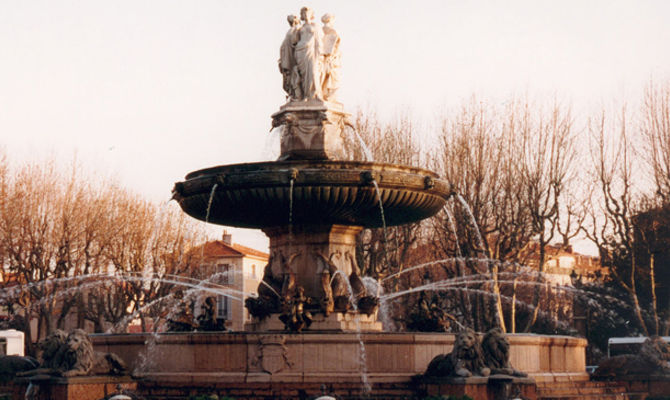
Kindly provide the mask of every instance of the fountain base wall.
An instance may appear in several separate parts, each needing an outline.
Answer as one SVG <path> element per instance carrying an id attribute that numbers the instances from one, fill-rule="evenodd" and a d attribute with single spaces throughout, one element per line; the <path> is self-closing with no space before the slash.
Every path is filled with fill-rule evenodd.
<path id="1" fill-rule="evenodd" d="M 91 337 L 97 351 L 114 352 L 124 359 L 140 379 L 141 393 L 161 398 L 160 391 L 174 391 L 223 394 L 239 398 L 264 398 L 258 393 L 266 393 L 274 398 L 299 398 L 299 392 L 309 396 L 321 394 L 321 385 L 346 398 L 354 398 L 362 393 L 367 381 L 372 389 L 372 398 L 403 398 L 417 390 L 412 380 L 413 376 L 423 373 L 431 359 L 437 355 L 449 352 L 453 346 L 454 336 L 450 334 L 405 333 L 342 333 L 334 334 L 306 332 L 300 334 L 243 332 L 245 333 L 207 333 L 165 334 L 155 337 L 149 334 L 125 335 L 95 335 Z M 510 335 L 510 362 L 518 369 L 524 371 L 539 384 L 550 385 L 554 382 L 575 382 L 589 380 L 585 368 L 585 339 L 561 336 L 521 335 Z"/>
<path id="2" fill-rule="evenodd" d="M 354 332 L 358 331 L 365 332 L 378 332 L 382 331 L 382 323 L 377 320 L 377 312 L 371 315 L 359 314 L 349 312 L 344 314 L 340 313 L 331 314 L 327 317 L 322 314 L 318 314 L 314 315 L 313 320 L 310 326 L 310 330 L 315 331 L 342 332 Z M 284 323 L 280 320 L 278 315 L 274 314 L 260 321 L 255 318 L 249 323 L 245 324 L 245 331 L 254 332 L 267 332 L 284 333 L 285 329 Z"/>

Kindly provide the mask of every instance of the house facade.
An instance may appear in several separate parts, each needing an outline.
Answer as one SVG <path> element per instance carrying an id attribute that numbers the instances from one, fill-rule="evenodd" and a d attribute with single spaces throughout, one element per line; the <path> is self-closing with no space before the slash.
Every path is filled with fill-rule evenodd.
<path id="1" fill-rule="evenodd" d="M 248 296 L 257 296 L 257 289 L 263 277 L 263 271 L 269 257 L 267 253 L 232 242 L 232 235 L 224 231 L 221 240 L 210 241 L 204 244 L 201 250 L 197 250 L 202 252 L 202 261 L 200 267 L 212 276 L 211 280 L 217 292 L 210 292 L 199 299 L 195 313 L 197 315 L 205 297 L 216 296 L 216 311 L 217 319 L 224 320 L 226 328 L 233 331 L 243 331 L 245 322 L 250 321 L 250 315 L 244 305 L 244 301 Z M 218 292 L 225 292 L 225 294 L 215 294 Z"/>

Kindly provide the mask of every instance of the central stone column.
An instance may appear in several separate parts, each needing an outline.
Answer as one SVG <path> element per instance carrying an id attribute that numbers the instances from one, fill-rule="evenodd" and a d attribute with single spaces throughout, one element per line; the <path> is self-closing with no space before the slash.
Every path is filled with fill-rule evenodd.
<path id="1" fill-rule="evenodd" d="M 280 298 L 284 307 L 291 303 L 293 297 L 300 287 L 306 300 L 303 306 L 312 314 L 311 331 L 382 331 L 382 324 L 376 320 L 377 306 L 374 285 L 364 284 L 356 259 L 356 237 L 363 228 L 359 226 L 329 225 L 300 225 L 268 228 L 262 230 L 270 239 L 270 251 L 271 257 L 265 272 L 264 281 L 273 286 L 274 295 Z M 280 321 L 280 314 L 275 313 L 265 318 L 254 318 L 253 322 L 246 325 L 246 330 L 255 331 L 285 331 L 285 322 Z"/>
<path id="2" fill-rule="evenodd" d="M 286 259 L 291 260 L 289 265 L 290 273 L 295 274 L 295 284 L 304 288 L 306 296 L 322 299 L 325 294 L 321 282 L 321 275 L 328 272 L 328 265 L 320 255 L 324 256 L 336 266 L 339 274 L 348 280 L 352 272 L 351 257 L 355 257 L 356 236 L 364 228 L 357 226 L 329 225 L 305 225 L 307 226 L 282 227 L 263 229 L 264 233 L 270 238 L 270 250 L 271 254 L 283 253 Z M 286 273 L 277 257 L 273 257 L 273 273 Z"/>

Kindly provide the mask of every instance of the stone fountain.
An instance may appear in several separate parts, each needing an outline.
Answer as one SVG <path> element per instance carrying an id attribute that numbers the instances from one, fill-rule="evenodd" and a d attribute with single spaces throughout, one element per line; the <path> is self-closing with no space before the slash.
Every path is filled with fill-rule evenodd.
<path id="1" fill-rule="evenodd" d="M 340 65 L 339 38 L 330 13 L 322 16 L 323 27 L 314 23 L 312 10 L 304 7 L 299 16 L 289 15 L 289 29 L 281 46 L 279 64 L 288 101 L 272 116 L 272 126 L 281 132 L 281 153 L 277 161 L 217 166 L 192 172 L 174 186 L 173 195 L 187 215 L 219 225 L 261 229 L 270 239 L 270 257 L 256 298 L 247 299 L 246 306 L 254 317 L 243 332 L 213 333 L 208 332 L 129 335 L 95 335 L 92 339 L 98 350 L 117 353 L 141 378 L 138 389 L 146 399 L 213 393 L 239 398 L 310 398 L 329 391 L 343 398 L 408 398 L 423 395 L 411 377 L 423 373 L 432 359 L 453 349 L 454 335 L 441 333 L 386 333 L 377 318 L 378 293 L 360 275 L 355 250 L 356 236 L 365 228 L 408 223 L 430 217 L 441 210 L 452 191 L 449 184 L 430 171 L 419 168 L 347 159 L 351 124 L 342 104 L 336 100 Z M 538 382 L 552 382 L 557 379 L 588 380 L 584 367 L 585 339 L 528 335 L 510 335 L 509 361 Z"/>
<path id="2" fill-rule="evenodd" d="M 373 320 L 377 293 L 370 293 L 362 283 L 355 256 L 356 236 L 365 228 L 410 223 L 429 217 L 441 210 L 451 193 L 449 184 L 430 171 L 406 166 L 345 160 L 346 128 L 351 125 L 341 103 L 335 100 L 339 78 L 339 36 L 332 26 L 332 16 L 325 14 L 323 29 L 313 22 L 310 8 L 303 8 L 301 16 L 305 24 L 298 28 L 296 16 L 288 16 L 291 27 L 281 48 L 280 69 L 283 73 L 288 100 L 272 117 L 272 126 L 281 130 L 281 152 L 278 161 L 219 166 L 192 172 L 186 176 L 186 180 L 175 185 L 174 197 L 187 214 L 207 222 L 229 226 L 260 229 L 269 237 L 271 258 L 266 268 L 257 300 L 249 299 L 247 306 L 256 319 L 248 328 L 255 331 L 282 330 L 277 317 L 282 312 L 289 313 L 287 304 L 301 302 L 295 298 L 298 288 L 304 289 L 304 306 L 310 309 L 310 330 L 344 331 L 348 330 L 381 331 L 381 324 Z M 302 323 L 291 329 L 300 331 Z M 281 319 L 296 319 L 288 314 Z"/>

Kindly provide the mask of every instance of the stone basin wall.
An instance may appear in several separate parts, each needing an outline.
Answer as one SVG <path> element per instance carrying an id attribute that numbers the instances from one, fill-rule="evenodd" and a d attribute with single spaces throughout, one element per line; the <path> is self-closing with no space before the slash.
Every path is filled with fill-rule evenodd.
<path id="1" fill-rule="evenodd" d="M 280 333 L 271 334 L 251 333 L 168 333 L 154 336 L 149 334 L 97 335 L 91 337 L 97 351 L 116 353 L 128 363 L 135 374 L 144 377 L 147 382 L 168 382 L 172 384 L 195 385 L 270 383 L 281 384 L 290 383 L 296 387 L 301 384 L 362 383 L 366 380 L 371 384 L 408 383 L 414 375 L 423 373 L 431 359 L 437 355 L 451 351 L 454 340 L 453 334 L 403 333 L 307 333 L 298 334 Z M 585 369 L 585 339 L 561 336 L 518 334 L 509 336 L 511 347 L 511 361 L 514 367 L 527 373 L 539 383 L 558 381 L 581 381 L 589 379 Z"/>

